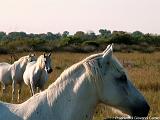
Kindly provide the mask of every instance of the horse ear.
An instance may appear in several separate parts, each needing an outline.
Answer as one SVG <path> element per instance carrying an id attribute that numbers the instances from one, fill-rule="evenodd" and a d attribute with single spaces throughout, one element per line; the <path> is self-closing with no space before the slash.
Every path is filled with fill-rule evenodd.
<path id="1" fill-rule="evenodd" d="M 113 44 L 109 45 L 108 45 L 106 49 L 108 49 L 104 51 L 103 54 L 103 59 L 106 60 L 107 60 L 112 57 L 113 51 Z"/>
<path id="2" fill-rule="evenodd" d="M 46 56 L 45 53 L 43 53 L 44 57 Z"/>
<path id="3" fill-rule="evenodd" d="M 31 53 L 29 53 L 29 57 L 31 57 Z"/>
<path id="4" fill-rule="evenodd" d="M 35 53 L 33 53 L 32 56 L 35 56 Z"/>
<path id="5" fill-rule="evenodd" d="M 47 55 L 50 57 L 51 56 L 51 52 Z"/>
<path id="6" fill-rule="evenodd" d="M 104 49 L 103 54 L 106 52 L 107 52 L 111 45 L 109 44 L 105 50 Z"/>

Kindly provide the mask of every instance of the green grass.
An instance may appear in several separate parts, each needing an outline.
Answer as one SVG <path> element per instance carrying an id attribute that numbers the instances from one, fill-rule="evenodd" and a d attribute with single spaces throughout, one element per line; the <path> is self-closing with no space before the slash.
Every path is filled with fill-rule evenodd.
<path id="1" fill-rule="evenodd" d="M 160 52 L 156 52 L 151 54 L 137 53 L 114 53 L 117 57 L 122 63 L 127 61 L 127 65 L 125 65 L 131 80 L 135 86 L 139 89 L 146 98 L 151 108 L 150 111 L 149 116 L 159 116 L 160 110 Z M 94 53 L 84 54 L 86 53 L 74 53 L 64 52 L 60 52 L 58 53 L 53 53 L 52 55 L 52 59 L 54 62 L 53 66 L 54 70 L 49 76 L 49 80 L 46 85 L 46 89 L 51 83 L 53 83 L 63 70 L 67 68 L 73 64 L 81 60 L 87 56 Z M 109 117 L 119 116 L 115 113 L 109 108 L 102 104 L 100 104 L 97 108 L 94 115 L 94 120 L 100 120 Z M 25 101 L 26 100 L 30 97 L 29 89 L 28 87 L 24 85 L 23 88 L 21 98 L 21 102 Z M 9 95 L 4 97 L 1 97 L 0 100 L 4 101 L 11 102 L 11 87 L 8 87 Z M 0 62 L 5 62 L 3 61 L 9 62 L 11 56 L 7 55 L 0 55 Z M 22 56 L 28 54 L 26 53 L 20 53 L 16 55 L 18 56 Z M 42 53 L 38 52 L 35 54 L 39 55 Z M 16 103 L 16 101 L 13 102 Z"/>

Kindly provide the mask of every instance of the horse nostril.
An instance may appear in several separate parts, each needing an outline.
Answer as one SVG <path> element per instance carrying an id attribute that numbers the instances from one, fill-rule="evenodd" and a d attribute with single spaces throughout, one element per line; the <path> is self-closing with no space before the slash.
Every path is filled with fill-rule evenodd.
<path id="1" fill-rule="evenodd" d="M 150 109 L 150 105 L 149 107 L 148 103 L 144 103 L 146 104 L 145 107 L 145 111 L 146 117 L 148 114 Z"/>
<path id="2" fill-rule="evenodd" d="M 141 104 L 143 105 L 137 106 L 135 109 L 134 107 L 132 114 L 133 112 L 132 116 L 143 117 L 147 117 L 148 113 L 149 113 L 150 107 L 148 104 L 149 103 L 144 102 L 144 103 Z"/>
<path id="3" fill-rule="evenodd" d="M 49 73 L 50 73 L 54 70 L 50 69 L 46 71 L 48 72 Z"/>

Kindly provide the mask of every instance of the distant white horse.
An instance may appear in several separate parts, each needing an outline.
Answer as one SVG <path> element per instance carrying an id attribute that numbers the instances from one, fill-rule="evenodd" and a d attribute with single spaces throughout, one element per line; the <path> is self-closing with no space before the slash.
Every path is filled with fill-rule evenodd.
<path id="1" fill-rule="evenodd" d="M 44 86 L 46 82 L 48 79 L 48 73 L 51 73 L 52 71 L 51 60 L 50 55 L 51 57 L 51 53 L 50 53 L 47 55 L 44 54 L 38 57 L 37 61 L 34 61 L 27 64 L 26 69 L 23 75 L 23 77 L 25 84 L 29 86 L 30 88 L 30 89 L 32 96 L 35 94 L 36 88 L 40 88 L 38 89 L 42 91 L 43 89 L 44 91 Z"/>
<path id="2" fill-rule="evenodd" d="M 23 81 L 23 74 L 25 69 L 28 62 L 36 60 L 35 59 L 35 55 L 33 54 L 29 54 L 31 55 L 21 57 L 18 61 L 16 61 L 12 64 L 4 63 L 0 63 L 0 81 L 2 85 L 2 87 L 3 91 L 2 89 L 3 94 L 6 93 L 6 87 L 11 84 L 12 84 L 12 100 L 14 99 L 15 91 L 16 84 L 20 85 L 19 86 L 18 93 L 18 102 L 19 100 L 19 96 L 21 92 L 21 89 Z"/>
<path id="3" fill-rule="evenodd" d="M 81 61 L 75 64 L 63 72 L 57 80 L 44 91 L 31 97 L 30 99 L 25 102 L 21 104 L 12 104 L 1 102 L 0 105 L 0 119 L 11 120 L 71 120 L 91 120 L 95 109 L 97 104 L 101 102 L 105 104 L 116 108 L 132 116 L 144 117 L 147 116 L 150 108 L 145 99 L 142 95 L 132 84 L 128 79 L 127 74 L 122 66 L 118 61 L 115 56 L 112 55 L 112 45 L 102 53 L 92 55 Z"/>

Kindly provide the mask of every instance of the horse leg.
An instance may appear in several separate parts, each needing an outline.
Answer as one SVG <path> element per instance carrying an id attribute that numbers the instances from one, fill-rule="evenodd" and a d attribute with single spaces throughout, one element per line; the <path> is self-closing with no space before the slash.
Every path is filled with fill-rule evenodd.
<path id="1" fill-rule="evenodd" d="M 12 86 L 12 102 L 14 100 L 15 96 L 15 91 L 16 83 L 13 79 Z"/>
<path id="2" fill-rule="evenodd" d="M 6 88 L 5 84 L 3 84 L 2 89 L 2 97 L 6 95 Z"/>
<path id="3" fill-rule="evenodd" d="M 42 86 L 39 88 L 39 92 L 42 92 L 44 90 L 44 86 Z"/>
<path id="4" fill-rule="evenodd" d="M 30 90 L 32 97 L 35 93 L 35 88 L 34 84 L 30 84 Z"/>
<path id="5" fill-rule="evenodd" d="M 39 93 L 40 92 L 40 88 L 38 86 L 37 88 L 37 92 Z"/>
<path id="6" fill-rule="evenodd" d="M 19 103 L 21 91 L 22 85 L 22 83 L 19 84 L 18 96 L 17 100 Z"/>
<path id="7" fill-rule="evenodd" d="M 4 99 L 6 96 L 6 85 L 2 83 L 1 87 L 3 88 L 1 89 L 2 91 L 0 98 L 2 100 L 6 100 Z"/>

